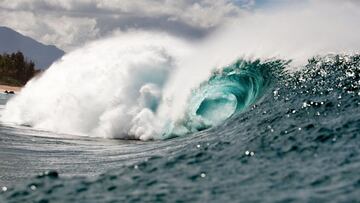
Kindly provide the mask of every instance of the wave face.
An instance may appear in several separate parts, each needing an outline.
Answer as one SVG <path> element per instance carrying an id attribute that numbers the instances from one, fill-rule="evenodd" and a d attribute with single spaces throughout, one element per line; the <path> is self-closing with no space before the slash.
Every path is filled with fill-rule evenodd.
<path id="1" fill-rule="evenodd" d="M 192 132 L 203 130 L 220 124 L 241 112 L 256 102 L 271 83 L 275 81 L 275 77 L 274 73 L 278 73 L 282 71 L 286 65 L 285 61 L 277 60 L 263 62 L 259 60 L 253 61 L 239 60 L 235 63 L 213 72 L 207 81 L 202 83 L 196 88 L 192 90 L 188 103 L 184 120 L 183 125 Z"/>
<path id="2" fill-rule="evenodd" d="M 31 200 L 101 202 L 105 199 L 109 202 L 228 202 L 240 200 L 248 202 L 357 202 L 359 198 L 360 116 L 360 55 L 329 55 L 310 58 L 308 63 L 297 72 L 288 72 L 289 68 L 282 69 L 285 63 L 280 61 L 254 62 L 241 61 L 213 73 L 208 81 L 202 83 L 194 89 L 189 100 L 196 104 L 188 113 L 196 117 L 202 116 L 203 120 L 211 124 L 222 123 L 210 129 L 174 139 L 150 142 L 112 141 L 112 145 L 101 143 L 97 146 L 98 139 L 78 144 L 72 140 L 66 140 L 15 136 L 15 139 L 26 139 L 26 143 L 36 143 L 34 152 L 26 148 L 26 155 L 49 162 L 49 157 L 54 156 L 57 172 L 51 172 L 35 177 L 0 193 L 2 202 L 21 202 Z M 113 168 L 100 176 L 88 178 L 80 177 L 67 177 L 64 171 L 68 168 L 81 171 L 78 167 L 92 171 L 105 166 Z M 226 110 L 220 121 L 213 117 L 212 111 L 217 111 L 219 107 Z M 78 152 L 93 145 L 95 152 Z M 219 90 L 223 96 L 213 95 L 212 88 Z M 51 145 L 43 153 L 38 147 Z M 267 66 L 274 66 L 273 71 L 265 71 Z M 7 144 L 12 135 L 8 135 L 3 143 Z M 144 159 L 140 159 L 132 153 L 140 153 Z M 63 155 L 68 153 L 72 161 L 68 162 L 68 157 Z M 205 113 L 207 108 L 213 109 L 209 113 Z M 243 98 L 236 103 L 235 97 Z M 47 152 L 52 149 L 52 153 Z"/>

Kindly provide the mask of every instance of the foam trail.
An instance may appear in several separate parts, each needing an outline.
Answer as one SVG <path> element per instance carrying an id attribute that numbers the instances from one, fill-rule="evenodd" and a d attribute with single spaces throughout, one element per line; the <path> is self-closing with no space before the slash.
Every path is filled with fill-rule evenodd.
<path id="1" fill-rule="evenodd" d="M 241 56 L 266 59 L 273 57 L 294 59 L 299 65 L 310 56 L 332 52 L 344 52 L 359 51 L 360 44 L 359 6 L 349 3 L 337 5 L 330 3 L 323 4 L 311 3 L 310 5 L 280 10 L 274 14 L 267 11 L 258 11 L 221 27 L 217 32 L 202 41 L 189 43 L 183 40 L 160 33 L 137 32 L 129 33 L 92 43 L 65 56 L 50 68 L 40 77 L 29 82 L 19 95 L 8 103 L 1 119 L 2 121 L 30 125 L 34 127 L 58 132 L 103 137 L 140 139 L 145 140 L 162 138 L 168 125 L 176 125 L 178 120 L 184 118 L 191 89 L 197 88 L 201 82 L 206 81 L 215 67 L 222 67 L 236 60 Z M 190 131 L 183 129 L 182 134 Z M 201 114 L 208 115 L 206 111 Z"/>

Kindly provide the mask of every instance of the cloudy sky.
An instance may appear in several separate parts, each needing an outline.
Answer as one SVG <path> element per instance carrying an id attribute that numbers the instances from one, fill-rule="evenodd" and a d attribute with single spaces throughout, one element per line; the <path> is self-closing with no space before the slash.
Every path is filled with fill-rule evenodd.
<path id="1" fill-rule="evenodd" d="M 0 25 L 9 27 L 46 44 L 53 44 L 67 51 L 68 51 L 89 41 L 109 35 L 115 32 L 124 32 L 128 30 L 140 29 L 164 31 L 187 38 L 200 38 L 213 31 L 223 23 L 229 19 L 239 17 L 246 15 L 257 9 L 261 9 L 286 2 L 297 2 L 294 0 L 0 0 Z M 345 1 L 343 0 L 330 0 L 333 1 Z"/>

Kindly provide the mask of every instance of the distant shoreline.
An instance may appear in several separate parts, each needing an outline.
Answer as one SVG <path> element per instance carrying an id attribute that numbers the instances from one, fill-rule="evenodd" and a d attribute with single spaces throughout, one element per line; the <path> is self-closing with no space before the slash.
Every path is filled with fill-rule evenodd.
<path id="1" fill-rule="evenodd" d="M 22 87 L 12 86 L 4 85 L 0 85 L 0 92 L 3 93 L 7 90 L 8 91 L 14 91 L 16 93 L 20 92 L 20 91 Z"/>

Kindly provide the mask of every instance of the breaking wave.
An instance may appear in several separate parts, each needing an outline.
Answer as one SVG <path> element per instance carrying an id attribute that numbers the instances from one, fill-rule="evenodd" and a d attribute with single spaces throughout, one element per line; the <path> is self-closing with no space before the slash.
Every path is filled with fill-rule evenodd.
<path id="1" fill-rule="evenodd" d="M 8 122 L 56 132 L 88 136 L 129 139 L 160 139 L 187 134 L 219 125 L 226 120 L 243 111 L 260 99 L 267 88 L 273 81 L 273 76 L 285 68 L 293 71 L 305 65 L 307 59 L 317 55 L 325 55 L 332 52 L 339 53 L 351 53 L 360 47 L 358 38 L 360 30 L 351 23 L 355 16 L 359 16 L 358 10 L 349 4 L 345 4 L 340 7 L 330 3 L 320 6 L 316 3 L 309 8 L 288 8 L 274 13 L 260 12 L 237 19 L 220 28 L 214 33 L 201 41 L 191 42 L 161 33 L 134 31 L 91 43 L 66 55 L 39 77 L 29 82 L 19 95 L 9 101 L 0 119 L 4 122 Z M 292 66 L 287 66 L 288 62 L 276 59 L 292 60 Z M 264 26 L 253 26 L 261 21 Z M 346 32 L 334 32 L 334 30 L 346 30 Z"/>

